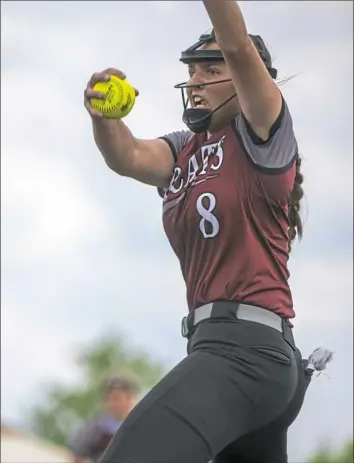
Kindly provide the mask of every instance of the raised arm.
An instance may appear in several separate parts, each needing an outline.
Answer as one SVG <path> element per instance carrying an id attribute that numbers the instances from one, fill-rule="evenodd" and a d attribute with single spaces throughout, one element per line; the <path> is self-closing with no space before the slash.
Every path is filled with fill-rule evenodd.
<path id="1" fill-rule="evenodd" d="M 163 188 L 168 186 L 171 176 L 175 161 L 173 152 L 167 140 L 161 139 L 144 140 L 135 138 L 122 120 L 116 119 L 107 119 L 101 114 L 94 110 L 90 104 L 90 98 L 101 98 L 104 96 L 92 90 L 96 82 L 109 80 L 109 75 L 113 74 L 121 78 L 126 78 L 122 72 L 115 69 L 108 69 L 101 73 L 97 73 L 92 76 L 85 91 L 85 106 L 92 118 L 93 132 L 94 138 L 97 146 L 104 158 L 108 166 L 119 175 L 130 177 L 144 183 Z"/>
<path id="2" fill-rule="evenodd" d="M 265 66 L 260 56 L 248 34 L 242 13 L 237 2 L 228 0 L 203 0 L 206 9 L 214 28 L 216 38 L 230 71 L 242 112 L 249 123 L 254 133 L 263 140 L 268 140 L 271 128 L 279 116 L 282 105 L 282 100 L 280 92 Z"/>

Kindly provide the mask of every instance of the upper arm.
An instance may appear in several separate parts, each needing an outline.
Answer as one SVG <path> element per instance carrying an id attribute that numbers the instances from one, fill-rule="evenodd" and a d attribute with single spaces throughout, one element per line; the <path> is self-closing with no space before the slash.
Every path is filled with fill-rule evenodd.
<path id="1" fill-rule="evenodd" d="M 177 131 L 163 136 L 157 139 L 151 140 L 136 139 L 136 146 L 131 166 L 129 172 L 125 172 L 125 175 L 144 183 L 162 188 L 166 188 L 169 184 L 174 166 L 178 155 L 183 149 L 190 132 L 186 131 Z"/>
<path id="2" fill-rule="evenodd" d="M 291 166 L 298 152 L 298 144 L 294 132 L 292 118 L 285 100 L 282 97 L 282 104 L 280 114 L 270 130 L 270 137 L 265 143 L 254 133 L 247 120 L 242 114 L 236 118 L 236 129 L 238 133 L 245 151 L 248 156 L 254 165 L 264 170 L 271 171 L 278 173 L 285 171 Z"/>
<path id="3" fill-rule="evenodd" d="M 282 100 L 280 91 L 270 75 L 251 39 L 249 38 L 247 44 L 239 50 L 235 51 L 221 49 L 229 68 L 232 80 L 234 84 L 241 110 L 250 124 L 253 130 L 258 136 L 264 140 L 268 139 L 270 129 L 279 116 Z"/>
<path id="4" fill-rule="evenodd" d="M 163 187 L 167 185 L 170 179 L 175 161 L 170 148 L 166 141 L 159 139 L 150 140 L 136 139 L 135 142 L 135 148 L 129 166 L 124 169 L 126 170 L 118 172 L 122 175 L 129 177 L 146 184 Z"/>

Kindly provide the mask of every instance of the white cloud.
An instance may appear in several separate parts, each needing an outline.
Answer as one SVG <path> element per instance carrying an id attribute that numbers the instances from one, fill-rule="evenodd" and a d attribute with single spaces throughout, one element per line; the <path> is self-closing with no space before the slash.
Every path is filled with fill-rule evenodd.
<path id="1" fill-rule="evenodd" d="M 346 258 L 344 259 L 332 260 L 324 258 L 312 259 L 309 257 L 298 260 L 294 256 L 294 262 L 289 263 L 292 271 L 291 282 L 293 292 L 295 309 L 297 313 L 296 323 L 308 320 L 335 321 L 347 321 L 351 323 L 353 319 L 353 262 Z"/>
<path id="2" fill-rule="evenodd" d="M 67 163 L 60 160 L 60 152 L 55 149 L 44 156 L 38 154 L 32 151 L 36 147 L 16 142 L 11 146 L 5 145 L 2 166 L 2 208 L 4 215 L 3 225 L 7 246 L 4 253 L 11 259 L 23 260 L 34 259 L 40 254 L 59 255 L 67 248 L 79 244 L 84 234 L 95 235 L 102 235 L 105 231 L 107 221 L 92 193 Z M 16 222 L 16 218 L 20 217 L 24 220 L 23 228 L 16 230 L 16 242 L 13 233 L 13 226 Z"/>
<path id="3" fill-rule="evenodd" d="M 325 211 L 335 210 L 338 204 L 349 209 L 353 202 L 353 177 L 352 173 L 353 167 L 353 161 L 349 154 L 349 146 L 347 152 L 336 152 L 336 144 L 317 139 L 315 142 L 308 138 L 303 140 L 301 147 L 301 151 L 303 158 L 302 170 L 304 174 L 304 189 L 308 198 L 309 210 L 311 214 L 318 208 Z"/>

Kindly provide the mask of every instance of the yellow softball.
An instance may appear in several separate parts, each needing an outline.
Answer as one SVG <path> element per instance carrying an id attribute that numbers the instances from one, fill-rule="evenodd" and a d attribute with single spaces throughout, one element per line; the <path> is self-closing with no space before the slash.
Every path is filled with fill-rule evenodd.
<path id="1" fill-rule="evenodd" d="M 134 88 L 125 80 L 119 78 L 111 74 L 109 82 L 97 82 L 92 89 L 105 94 L 105 99 L 100 99 L 92 98 L 91 103 L 92 107 L 103 114 L 107 118 L 114 118 L 119 119 L 128 115 L 134 106 L 136 96 Z"/>

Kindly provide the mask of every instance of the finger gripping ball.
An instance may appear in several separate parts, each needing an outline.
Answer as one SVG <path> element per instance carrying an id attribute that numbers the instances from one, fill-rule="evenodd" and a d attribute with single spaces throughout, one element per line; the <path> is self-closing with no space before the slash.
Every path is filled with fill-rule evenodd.
<path id="1" fill-rule="evenodd" d="M 111 74 L 109 82 L 98 82 L 94 85 L 93 89 L 104 94 L 106 99 L 100 99 L 92 98 L 91 103 L 92 107 L 103 114 L 107 118 L 114 118 L 119 119 L 127 116 L 134 106 L 136 96 L 134 88 L 125 80 L 119 78 Z"/>

